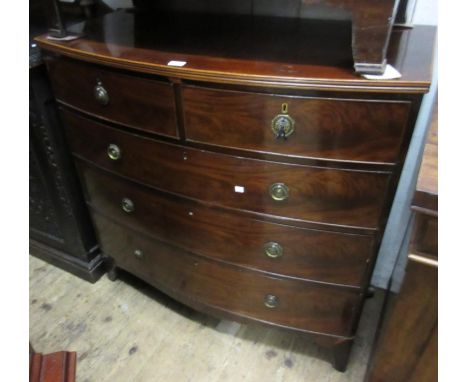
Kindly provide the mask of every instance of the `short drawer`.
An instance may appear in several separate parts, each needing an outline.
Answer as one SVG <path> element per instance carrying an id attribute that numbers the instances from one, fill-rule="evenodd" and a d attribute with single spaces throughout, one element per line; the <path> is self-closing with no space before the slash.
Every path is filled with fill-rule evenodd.
<path id="1" fill-rule="evenodd" d="M 86 184 L 88 200 L 94 209 L 118 222 L 139 231 L 197 254 L 248 268 L 285 276 L 358 287 L 363 283 L 368 263 L 372 255 L 374 242 L 373 236 L 339 233 L 295 227 L 252 219 L 241 214 L 231 213 L 183 198 L 167 195 L 119 178 L 82 163 L 79 167 Z M 133 210 L 129 212 L 123 211 L 122 202 L 126 198 L 133 206 Z"/>
<path id="2" fill-rule="evenodd" d="M 173 89 L 171 84 L 160 81 L 145 79 L 112 71 L 102 67 L 80 63 L 66 59 L 56 59 L 48 61 L 48 69 L 57 100 L 104 119 L 134 128 L 167 136 L 177 137 L 175 101 Z"/>
<path id="3" fill-rule="evenodd" d="M 102 167 L 122 175 L 163 190 L 208 202 L 215 205 L 285 218 L 354 227 L 377 229 L 384 204 L 391 174 L 387 172 L 379 172 L 347 170 L 286 164 L 237 157 L 189 148 L 160 142 L 118 130 L 86 119 L 71 113 L 63 113 L 64 119 L 73 152 L 77 155 Z"/>
<path id="4" fill-rule="evenodd" d="M 236 91 L 220 90 L 189 86 L 185 86 L 182 92 L 186 135 L 188 140 L 225 147 L 269 153 L 285 154 L 294 156 L 362 162 L 394 163 L 398 161 L 402 139 L 407 124 L 411 103 L 407 101 L 395 101 L 348 99 L 310 98 L 260 94 Z M 274 130 L 283 123 L 285 131 L 293 124 L 293 133 L 286 139 L 278 138 Z M 285 113 L 287 118 L 281 118 Z"/>
<path id="5" fill-rule="evenodd" d="M 103 252 L 115 260 L 116 265 L 138 276 L 173 297 L 187 304 L 199 309 L 207 308 L 218 313 L 222 316 L 228 314 L 235 317 L 251 319 L 271 324 L 313 332 L 347 336 L 351 335 L 353 316 L 359 300 L 359 293 L 336 287 L 328 287 L 304 281 L 295 281 L 276 277 L 272 277 L 191 255 L 172 246 L 139 235 L 94 213 L 94 220 Z"/>

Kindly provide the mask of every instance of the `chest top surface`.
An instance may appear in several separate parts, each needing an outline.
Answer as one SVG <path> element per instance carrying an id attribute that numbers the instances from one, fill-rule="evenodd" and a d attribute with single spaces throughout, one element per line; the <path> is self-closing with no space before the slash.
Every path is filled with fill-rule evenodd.
<path id="1" fill-rule="evenodd" d="M 200 14 L 168 13 L 155 13 L 145 14 L 126 11 L 117 11 L 100 18 L 78 24 L 69 29 L 70 32 L 82 33 L 82 37 L 69 41 L 50 40 L 44 35 L 37 38 L 38 43 L 44 49 L 82 60 L 139 72 L 199 81 L 258 86 L 340 91 L 361 91 L 395 93 L 426 93 L 430 85 L 435 28 L 430 26 L 416 26 L 412 28 L 394 28 L 388 50 L 388 62 L 401 72 L 402 78 L 395 80 L 367 80 L 354 72 L 352 63 L 351 40 L 351 26 L 345 21 L 324 21 L 236 15 L 217 16 Z M 170 61 L 186 62 L 183 66 L 168 65 Z"/>

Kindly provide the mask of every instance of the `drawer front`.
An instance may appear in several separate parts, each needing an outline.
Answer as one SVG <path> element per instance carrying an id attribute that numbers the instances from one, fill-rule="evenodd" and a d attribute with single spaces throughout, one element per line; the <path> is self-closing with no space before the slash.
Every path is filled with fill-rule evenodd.
<path id="1" fill-rule="evenodd" d="M 401 101 L 346 100 L 318 98 L 303 98 L 209 89 L 187 86 L 183 90 L 184 119 L 187 139 L 219 146 L 305 157 L 366 162 L 394 163 L 398 160 L 403 133 L 406 128 L 411 102 Z M 278 139 L 272 128 L 272 122 L 276 116 L 283 114 L 285 106 L 294 124 L 294 132 L 286 139 Z M 276 123 L 280 122 L 282 118 L 277 118 Z"/>
<path id="2" fill-rule="evenodd" d="M 153 236 L 162 241 L 174 244 L 194 253 L 253 269 L 288 276 L 324 282 L 360 287 L 363 281 L 368 261 L 372 254 L 374 240 L 369 236 L 337 233 L 317 230 L 299 228 L 266 222 L 219 210 L 182 198 L 173 197 L 124 180 L 84 164 L 78 165 L 85 181 L 89 201 L 95 209 L 118 222 L 139 231 Z M 129 213 L 122 209 L 123 198 L 129 199 L 135 208 Z"/>
<path id="3" fill-rule="evenodd" d="M 155 187 L 218 205 L 286 218 L 355 227 L 377 228 L 384 203 L 390 175 L 389 173 L 345 170 L 284 164 L 224 155 L 167 144 L 120 131 L 85 119 L 70 113 L 63 113 L 73 152 L 105 168 Z M 113 160 L 108 157 L 108 145 L 117 145 L 120 154 L 118 160 Z"/>
<path id="4" fill-rule="evenodd" d="M 172 84 L 130 76 L 107 70 L 103 68 L 79 63 L 64 59 L 58 59 L 48 62 L 48 69 L 57 100 L 64 102 L 83 111 L 105 119 L 111 121 L 142 130 L 173 137 L 177 136 L 175 101 Z M 96 97 L 96 90 L 100 95 L 99 101 Z M 107 104 L 105 101 L 106 93 L 108 98 Z"/>
<path id="5" fill-rule="evenodd" d="M 340 288 L 322 286 L 307 282 L 268 277 L 258 273 L 193 256 L 166 244 L 140 236 L 94 213 L 94 219 L 103 252 L 115 260 L 117 266 L 127 270 L 152 284 L 177 299 L 196 308 L 205 306 L 223 313 L 228 313 L 273 324 L 309 331 L 339 335 L 350 335 L 353 314 L 359 298 L 358 293 Z"/>

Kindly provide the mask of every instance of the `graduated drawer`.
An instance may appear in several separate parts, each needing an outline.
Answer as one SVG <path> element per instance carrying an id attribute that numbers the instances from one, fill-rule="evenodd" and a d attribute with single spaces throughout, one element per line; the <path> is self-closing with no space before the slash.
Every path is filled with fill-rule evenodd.
<path id="1" fill-rule="evenodd" d="M 48 70 L 57 100 L 76 108 L 104 119 L 138 129 L 163 135 L 177 137 L 175 101 L 172 85 L 165 82 L 141 78 L 112 71 L 102 67 L 80 63 L 66 59 L 53 59 L 48 62 Z M 104 102 L 107 94 L 108 102 Z"/>
<path id="2" fill-rule="evenodd" d="M 63 115 L 73 153 L 78 155 L 102 167 L 133 179 L 158 188 L 221 206 L 292 219 L 339 225 L 377 229 L 386 196 L 386 192 L 391 174 L 386 172 L 355 171 L 277 163 L 231 156 L 164 143 L 121 131 L 86 119 L 66 111 Z M 118 159 L 110 159 L 110 155 Z M 113 148 L 109 153 L 109 147 Z"/>
<path id="3" fill-rule="evenodd" d="M 116 265 L 140 277 L 175 298 L 198 309 L 207 308 L 210 313 L 217 312 L 222 316 L 227 314 L 231 317 L 248 318 L 268 323 L 308 331 L 347 336 L 351 334 L 354 311 L 358 304 L 359 293 L 342 288 L 321 286 L 313 283 L 266 276 L 258 273 L 191 255 L 184 251 L 163 243 L 137 234 L 97 214 L 93 214 L 102 251 L 115 260 Z"/>
<path id="4" fill-rule="evenodd" d="M 362 285 L 373 248 L 374 241 L 371 236 L 339 233 L 300 228 L 266 222 L 227 212 L 182 198 L 164 194 L 105 173 L 85 164 L 79 164 L 80 170 L 86 183 L 87 197 L 93 208 L 127 226 L 200 255 L 261 271 L 299 278 L 358 287 Z M 133 211 L 125 212 L 122 207 L 123 199 L 130 200 L 133 206 Z"/>
<path id="5" fill-rule="evenodd" d="M 186 134 L 187 140 L 232 148 L 305 157 L 365 162 L 394 163 L 398 161 L 403 134 L 407 124 L 411 103 L 407 101 L 396 101 L 360 99 L 339 99 L 285 96 L 225 90 L 220 90 L 184 85 L 182 93 Z M 287 114 L 294 122 L 294 132 L 285 140 L 277 137 L 273 130 L 275 117 L 283 113 L 287 107 Z"/>

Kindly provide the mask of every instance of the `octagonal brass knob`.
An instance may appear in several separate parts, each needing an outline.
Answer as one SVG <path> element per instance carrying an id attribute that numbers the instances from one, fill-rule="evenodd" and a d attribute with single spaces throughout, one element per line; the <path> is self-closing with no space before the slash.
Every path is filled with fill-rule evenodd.
<path id="1" fill-rule="evenodd" d="M 143 257 L 143 252 L 141 250 L 137 249 L 134 252 L 134 256 L 138 259 L 142 259 Z"/>
<path id="2" fill-rule="evenodd" d="M 122 210 L 128 213 L 129 213 L 133 212 L 135 208 L 132 200 L 128 198 L 123 198 L 121 204 Z"/>
<path id="3" fill-rule="evenodd" d="M 121 158 L 122 152 L 121 154 L 121 149 L 115 144 L 109 144 L 108 148 L 107 149 L 107 153 L 108 157 L 112 160 L 118 160 Z"/>
<path id="4" fill-rule="evenodd" d="M 109 95 L 107 91 L 102 84 L 100 80 L 98 80 L 96 85 L 94 89 L 94 96 L 97 102 L 103 106 L 105 106 L 109 103 L 110 99 Z"/>
<path id="5" fill-rule="evenodd" d="M 276 201 L 283 201 L 288 199 L 289 195 L 289 189 L 287 185 L 283 183 L 275 183 L 270 186 L 269 191 L 270 196 Z"/>
<path id="6" fill-rule="evenodd" d="M 275 308 L 278 306 L 279 302 L 279 298 L 276 296 L 272 294 L 267 294 L 264 299 L 264 302 L 265 306 L 271 309 Z"/>
<path id="7" fill-rule="evenodd" d="M 281 245 L 275 242 L 269 242 L 264 245 L 264 252 L 266 256 L 273 259 L 281 257 L 283 254 L 283 249 Z"/>

